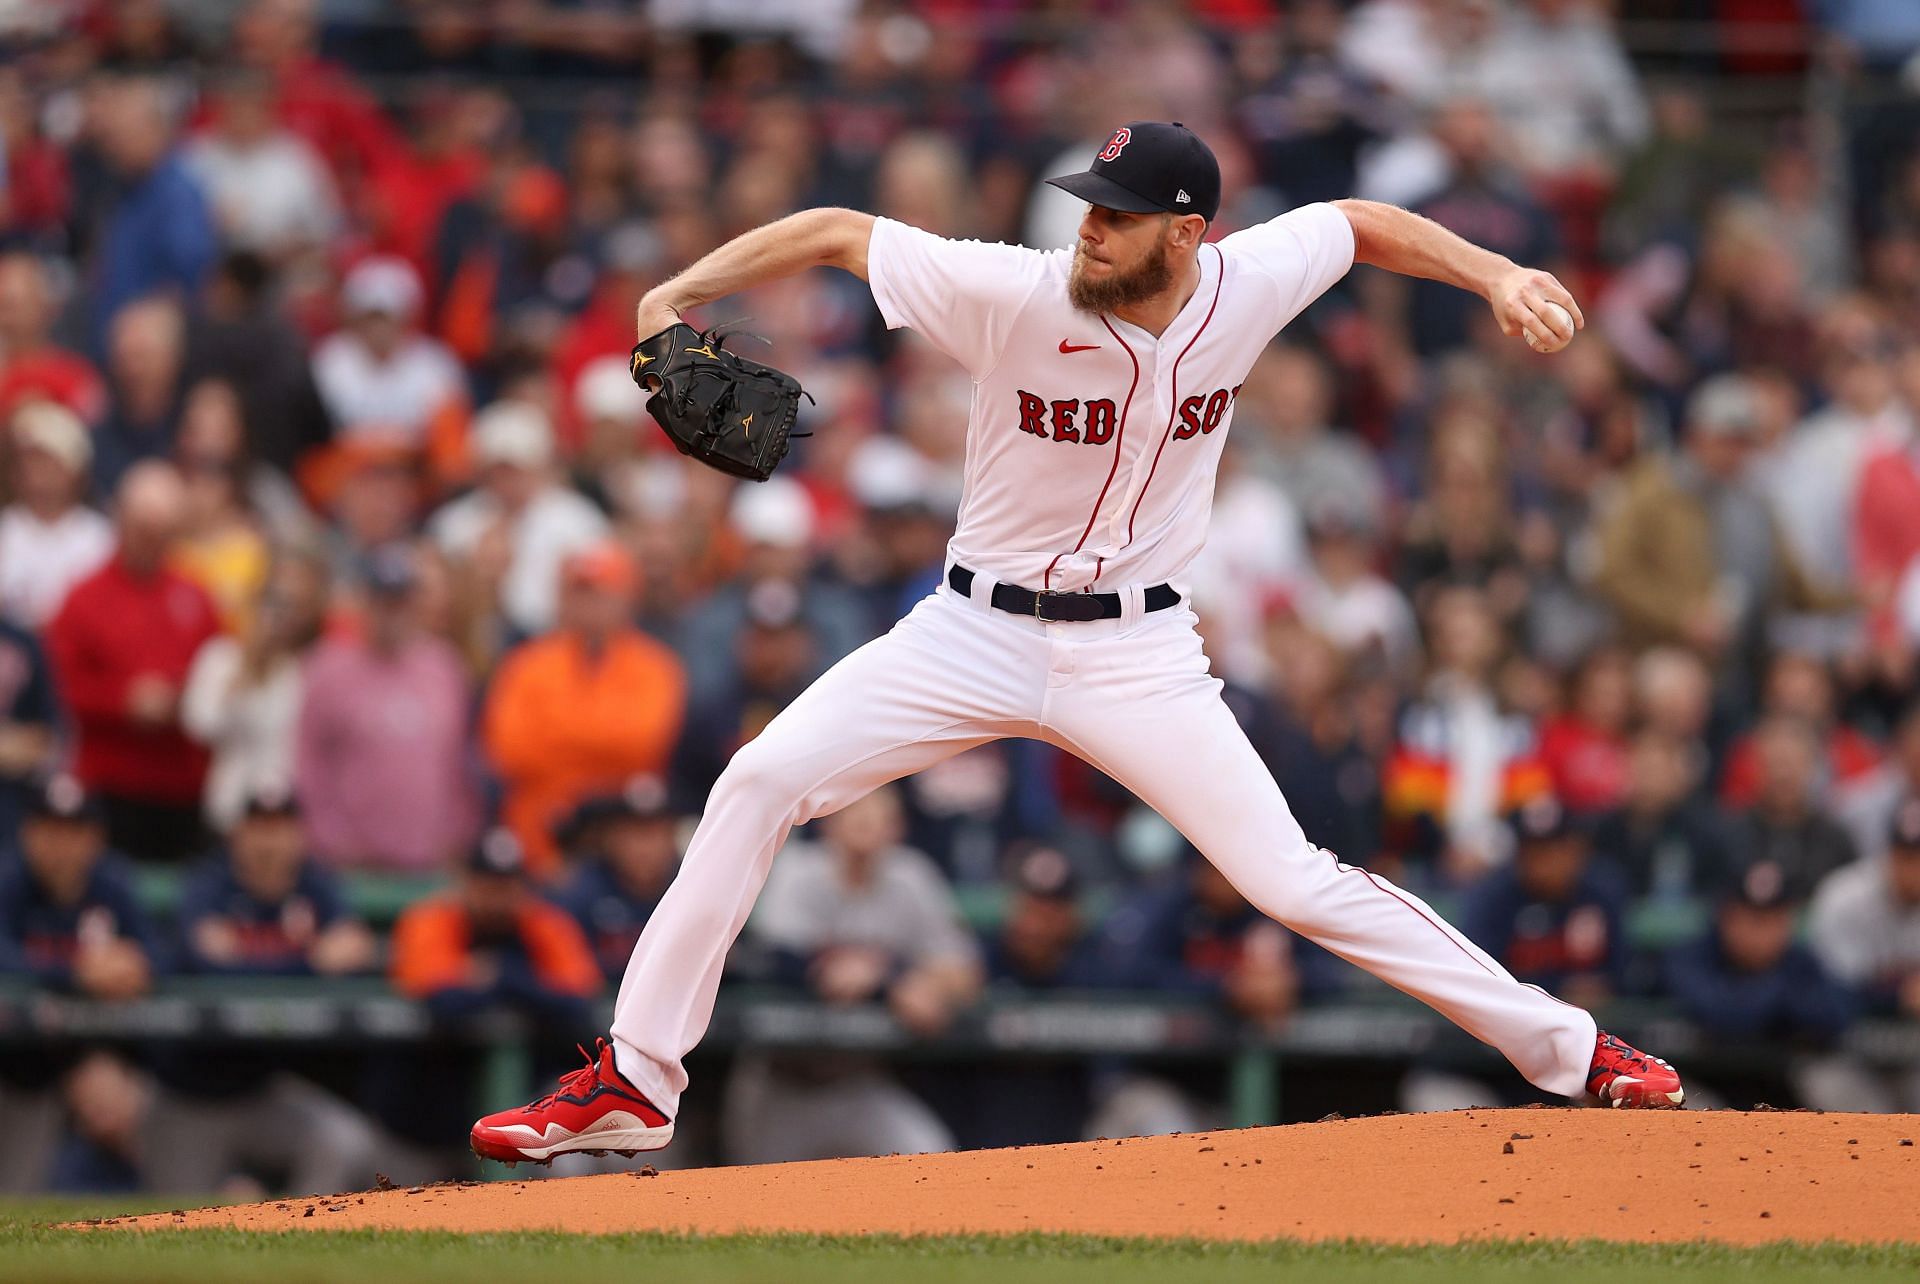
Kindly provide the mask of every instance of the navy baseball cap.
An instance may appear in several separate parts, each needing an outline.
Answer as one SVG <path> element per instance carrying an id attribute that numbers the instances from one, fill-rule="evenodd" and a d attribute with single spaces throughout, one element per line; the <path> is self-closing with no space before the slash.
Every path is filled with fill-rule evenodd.
<path id="1" fill-rule="evenodd" d="M 28 798 L 26 809 L 28 815 L 35 818 L 82 824 L 105 824 L 105 812 L 100 800 L 75 777 L 68 774 L 56 774 L 41 782 Z"/>
<path id="2" fill-rule="evenodd" d="M 1527 802 L 1510 814 L 1509 822 L 1516 840 L 1521 845 L 1554 842 L 1567 837 L 1579 835 L 1583 832 L 1577 821 L 1558 800 L 1550 796 L 1543 796 Z"/>
<path id="3" fill-rule="evenodd" d="M 657 776 L 642 774 L 628 779 L 616 790 L 591 794 L 581 800 L 554 828 L 554 837 L 564 846 L 573 846 L 593 827 L 609 821 L 622 820 L 653 820 L 671 818 L 675 814 L 667 785 Z"/>
<path id="4" fill-rule="evenodd" d="M 1807 889 L 1789 875 L 1776 861 L 1762 860 L 1746 865 L 1723 891 L 1722 903 L 1731 903 L 1757 910 L 1769 910 L 1795 907 L 1806 899 Z"/>
<path id="5" fill-rule="evenodd" d="M 1047 179 L 1048 183 L 1097 206 L 1134 213 L 1163 212 L 1198 214 L 1211 223 L 1218 212 L 1221 194 L 1220 168 L 1213 151 L 1192 131 L 1179 122 L 1134 121 L 1115 129 L 1086 171 Z"/>
<path id="6" fill-rule="evenodd" d="M 484 833 L 469 855 L 467 867 L 471 872 L 499 877 L 518 878 L 526 872 L 524 850 L 519 841 L 511 831 L 502 827 L 496 827 Z"/>

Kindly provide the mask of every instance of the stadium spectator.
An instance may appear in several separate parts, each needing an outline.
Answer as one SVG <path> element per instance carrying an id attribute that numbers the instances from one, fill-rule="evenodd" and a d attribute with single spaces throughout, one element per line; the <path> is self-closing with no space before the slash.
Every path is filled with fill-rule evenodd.
<path id="1" fill-rule="evenodd" d="M 1750 863 L 1721 895 L 1713 927 L 1705 936 L 1671 951 L 1665 963 L 1665 991 L 1673 996 L 1681 1012 L 1711 1038 L 1768 1047 L 1772 1055 L 1757 1060 L 1750 1072 L 1705 1085 L 1706 1099 L 1733 1097 L 1745 1109 L 1752 1091 L 1768 1092 L 1785 1078 L 1800 1101 L 1812 1109 L 1850 1111 L 1874 1108 L 1866 1067 L 1832 1047 L 1855 1015 L 1855 997 L 1828 976 L 1811 949 L 1794 938 L 1804 892 L 1786 870 L 1762 857 Z"/>
<path id="2" fill-rule="evenodd" d="M 88 359 L 53 343 L 52 332 L 58 308 L 46 263 L 30 252 L 15 249 L 0 253 L 0 416 L 11 415 L 20 404 L 32 400 L 51 400 L 67 408 L 87 424 L 97 423 L 107 410 L 107 393 L 100 375 Z"/>
<path id="3" fill-rule="evenodd" d="M 40 631 L 54 615 L 75 583 L 91 575 L 113 554 L 113 524 L 85 503 L 93 447 L 86 427 L 66 407 L 47 401 L 31 401 L 21 404 L 11 417 L 10 445 L 13 462 L 13 500 L 0 510 L 0 615 L 17 627 Z"/>
<path id="4" fill-rule="evenodd" d="M 1886 860 L 1878 862 L 1857 861 L 1832 875 L 1817 889 L 1809 917 L 1809 942 L 1830 974 L 1862 995 L 1867 1011 L 1910 1019 L 1920 1018 L 1920 798 L 1909 798 L 1896 808 L 1889 827 Z M 1866 1108 L 1883 1112 L 1920 1110 L 1920 1071 L 1909 1065 L 1880 1076 L 1878 1100 Z"/>
<path id="5" fill-rule="evenodd" d="M 187 738 L 180 723 L 180 695 L 193 655 L 220 630 L 214 605 L 203 590 L 169 566 L 184 519 L 186 497 L 181 478 L 170 465 L 150 461 L 131 468 L 120 487 L 115 512 L 118 543 L 112 559 L 74 587 L 47 629 L 48 650 L 58 686 L 76 729 L 75 775 L 100 797 L 115 848 L 141 860 L 178 861 L 196 855 L 203 838 L 199 803 L 209 760 L 205 748 Z"/>
<path id="6" fill-rule="evenodd" d="M 109 847 L 107 820 L 99 798 L 72 776 L 50 777 L 34 795 L 19 833 L 19 861 L 0 878 L 0 972 L 31 977 L 40 984 L 105 999 L 126 999 L 147 991 L 160 959 L 157 936 L 134 898 L 129 872 Z"/>
<path id="7" fill-rule="evenodd" d="M 408 907 L 394 927 L 391 968 L 392 982 L 401 993 L 425 1000 L 438 1018 L 457 1018 L 497 1005 L 513 1008 L 555 1030 L 583 1029 L 588 1023 L 586 1001 L 599 992 L 602 978 L 591 949 L 572 918 L 534 892 L 522 851 L 510 832 L 492 828 L 475 845 L 454 891 Z"/>
<path id="8" fill-rule="evenodd" d="M 1583 658 L 1570 679 L 1567 708 L 1542 726 L 1540 752 L 1552 782 L 1552 791 L 1572 813 L 1584 816 L 1612 810 L 1627 797 L 1630 773 L 1627 729 L 1631 711 L 1631 661 L 1625 650 L 1607 647 L 1596 649 Z"/>
<path id="9" fill-rule="evenodd" d="M 95 489 L 102 495 L 113 493 L 130 467 L 139 461 L 161 457 L 170 452 L 184 392 L 182 377 L 185 345 L 184 318 L 179 305 L 166 297 L 150 296 L 131 301 L 112 318 L 108 328 L 107 363 L 110 397 L 106 418 L 94 428 L 93 473 Z"/>
<path id="10" fill-rule="evenodd" d="M 1235 69 L 1246 86 L 1235 109 L 1238 123 L 1249 144 L 1259 179 L 1286 207 L 1346 197 L 1354 192 L 1361 151 L 1382 137 L 1390 120 L 1390 106 L 1367 76 L 1349 63 L 1338 47 L 1342 28 L 1342 13 L 1335 0 L 1309 0 L 1290 9 L 1285 24 L 1255 26 L 1234 42 Z"/>
<path id="11" fill-rule="evenodd" d="M 222 380 L 239 393 L 246 456 L 290 479 L 304 453 L 330 441 L 333 430 L 307 358 L 305 338 L 293 327 L 273 296 L 277 282 L 270 265 L 257 255 L 236 252 L 225 255 L 213 272 L 189 323 L 185 383 L 192 388 L 208 378 Z"/>
<path id="12" fill-rule="evenodd" d="M 820 644 L 806 619 L 804 598 L 792 584 L 772 579 L 755 586 L 744 598 L 745 615 L 728 648 L 733 667 L 704 693 L 693 691 L 674 761 L 675 789 L 692 807 L 702 804 L 735 751 L 758 734 L 770 720 L 805 688 L 817 671 Z"/>
<path id="13" fill-rule="evenodd" d="M 867 601 L 867 630 L 875 636 L 886 631 L 937 585 L 944 567 L 946 543 L 953 530 L 957 496 L 944 493 L 935 467 L 912 447 L 892 438 L 875 436 L 856 447 L 848 466 L 848 487 L 859 509 L 858 529 L 842 539 L 837 560 L 843 578 Z"/>
<path id="14" fill-rule="evenodd" d="M 1381 843 L 1381 765 L 1367 744 L 1368 705 L 1378 706 L 1380 693 L 1393 693 L 1384 681 L 1363 679 L 1364 664 L 1350 662 L 1332 642 L 1309 631 L 1277 620 L 1267 630 L 1274 690 L 1271 722 L 1264 738 L 1248 731 L 1310 840 L 1356 865 L 1373 866 Z"/>
<path id="15" fill-rule="evenodd" d="M 324 536 L 335 577 L 344 585 L 358 586 L 367 558 L 378 548 L 407 541 L 413 534 L 425 487 L 417 454 L 401 444 L 368 439 L 344 444 L 330 456 L 337 474 L 325 479 L 324 495 L 318 497 L 330 521 Z"/>
<path id="16" fill-rule="evenodd" d="M 1520 0 L 1506 9 L 1494 37 L 1475 70 L 1475 83 L 1495 101 L 1526 169 L 1535 180 L 1586 183 L 1602 189 L 1610 185 L 1620 157 L 1643 140 L 1649 128 L 1647 103 L 1612 22 L 1600 6 L 1580 0 Z"/>
<path id="17" fill-rule="evenodd" d="M 1598 585 L 1620 615 L 1629 641 L 1637 646 L 1676 644 L 1690 647 L 1719 670 L 1724 690 L 1741 693 L 1756 679 L 1768 621 L 1776 611 L 1837 606 L 1808 580 L 1794 548 L 1782 537 L 1766 497 L 1744 474 L 1758 419 L 1751 388 L 1741 377 L 1728 375 L 1704 383 L 1687 404 L 1685 454 L 1673 459 L 1653 455 L 1638 466 L 1600 531 L 1601 557 Z"/>
<path id="18" fill-rule="evenodd" d="M 1095 960 L 1096 937 L 1079 902 L 1082 887 L 1071 860 L 1056 848 L 1022 841 L 1007 852 L 1007 886 L 1012 896 L 1000 928 L 985 942 L 985 967 L 989 994 L 1003 998 L 1027 997 L 1096 987 L 1101 983 Z M 1085 1059 L 1062 1059 L 1031 1064 L 991 1064 L 946 1074 L 933 1086 L 939 1100 L 954 1107 L 944 1112 L 956 1119 L 956 1137 L 964 1149 L 1081 1140 L 1093 1103 L 1094 1069 Z"/>
<path id="19" fill-rule="evenodd" d="M 265 582 L 271 552 L 247 487 L 250 469 L 244 457 L 244 433 L 236 391 L 220 380 L 207 380 L 195 386 L 186 398 L 172 460 L 186 483 L 185 518 L 174 562 L 178 569 L 206 589 L 220 611 L 223 627 L 231 632 L 245 630 L 254 600 Z"/>
<path id="20" fill-rule="evenodd" d="M 1503 858 L 1500 816 L 1548 792 L 1549 782 L 1539 756 L 1536 730 L 1526 716 L 1503 708 L 1492 682 L 1506 645 L 1487 595 L 1471 587 L 1441 589 L 1428 611 L 1430 669 L 1422 694 L 1400 714 L 1396 743 L 1382 773 L 1389 844 L 1406 857 L 1434 861 L 1432 877 L 1458 886 L 1470 883 Z"/>
<path id="21" fill-rule="evenodd" d="M 1373 568 L 1378 564 L 1377 531 L 1361 511 L 1345 507 L 1349 501 L 1323 496 L 1310 500 L 1305 514 L 1310 564 L 1297 589 L 1296 607 L 1306 627 L 1333 642 L 1346 655 L 1384 665 L 1391 673 L 1407 674 L 1417 666 L 1421 650 L 1412 608 L 1400 590 Z"/>
<path id="22" fill-rule="evenodd" d="M 7 196 L 0 204 L 0 236 L 30 245 L 59 244 L 68 215 L 72 188 L 69 157 L 58 140 L 48 136 L 37 89 L 17 67 L 0 68 L 0 150 L 6 154 L 3 173 Z"/>
<path id="23" fill-rule="evenodd" d="M 1627 894 L 1617 871 L 1606 855 L 1593 852 L 1590 837 L 1559 800 L 1544 795 L 1519 808 L 1510 818 L 1514 855 L 1512 861 L 1469 890 L 1458 920 L 1463 933 L 1524 982 L 1536 984 L 1583 1006 L 1593 1006 L 1621 992 L 1629 957 L 1624 928 Z"/>
<path id="24" fill-rule="evenodd" d="M 1704 789 L 1708 780 L 1707 737 L 1712 711 L 1712 674 L 1703 660 L 1694 652 L 1677 647 L 1653 647 L 1641 653 L 1635 665 L 1634 680 L 1635 716 L 1643 727 L 1672 737 L 1694 762 L 1693 786 Z"/>
<path id="25" fill-rule="evenodd" d="M 31 797 L 18 840 L 18 855 L 0 875 L 0 975 L 26 978 L 36 985 L 112 1000 L 134 997 L 147 989 L 155 966 L 157 939 L 136 901 L 121 862 L 107 853 L 98 802 L 72 777 L 58 776 L 43 781 Z M 12 1141 L 0 1161 L 0 1190 L 17 1193 L 42 1189 L 60 1146 L 61 1097 L 83 1052 L 62 1041 L 50 1046 L 0 1054 L 0 1121 Z"/>
<path id="26" fill-rule="evenodd" d="M 1884 858 L 1890 823 L 1899 804 L 1909 796 L 1920 796 L 1920 702 L 1913 702 L 1900 712 L 1884 760 L 1869 772 L 1857 778 L 1843 796 L 1834 801 L 1834 816 L 1845 826 L 1861 861 L 1876 862 Z"/>
<path id="27" fill-rule="evenodd" d="M 867 639 L 861 603 L 850 591 L 829 582 L 816 571 L 814 548 L 819 526 L 815 503 L 801 482 L 777 476 L 760 485 L 736 489 L 727 509 L 728 528 L 744 547 L 736 572 L 688 612 L 678 646 L 688 667 L 689 689 L 696 701 L 707 699 L 726 687 L 733 662 L 733 639 L 740 637 L 750 598 L 768 582 L 788 584 L 798 599 L 805 630 L 813 639 L 812 667 L 804 676 L 807 682 Z"/>
<path id="28" fill-rule="evenodd" d="M 143 1127 L 142 1168 L 146 1189 L 175 1192 L 211 1192 L 240 1175 L 276 1178 L 275 1185 L 288 1193 L 313 1194 L 344 1190 L 365 1182 L 378 1157 L 378 1135 L 360 1112 L 287 1067 L 276 1051 L 235 1049 L 212 1061 L 177 1050 L 156 1063 L 161 1093 Z M 284 788 L 250 793 L 228 839 L 227 850 L 186 881 L 178 910 L 178 966 L 183 972 L 229 976 L 342 976 L 371 969 L 377 952 L 371 932 L 349 912 L 338 880 L 309 861 L 297 801 Z"/>
<path id="29" fill-rule="evenodd" d="M 616 984 L 625 971 L 635 942 L 674 874 L 679 858 L 679 816 L 674 812 L 664 779 L 642 774 L 624 781 L 617 790 L 584 798 L 558 829 L 557 835 L 570 877 L 556 899 L 579 922 L 608 980 Z"/>
<path id="30" fill-rule="evenodd" d="M 1597 855 L 1580 821 L 1551 796 L 1540 796 L 1522 806 L 1506 819 L 1514 853 L 1511 862 L 1490 872 L 1466 892 L 1455 921 L 1462 933 L 1523 982 L 1540 985 L 1583 1005 L 1602 1003 L 1618 994 L 1627 982 L 1629 958 L 1624 929 L 1626 892 L 1610 863 Z M 1426 1062 L 1417 1062 L 1399 1085 L 1401 1108 L 1418 1112 L 1525 1103 L 1536 1098 L 1518 1081 L 1483 1080 Z"/>
<path id="31" fill-rule="evenodd" d="M 88 1052 L 61 1083 L 60 1103 L 69 1122 L 69 1131 L 56 1154 L 44 1188 L 64 1194 L 131 1195 L 140 1191 L 139 1160 L 144 1147 L 143 1132 L 152 1105 L 153 1091 L 150 1079 L 118 1055 L 100 1049 Z"/>
<path id="32" fill-rule="evenodd" d="M 341 217 L 324 161 L 305 140 L 276 124 L 271 83 L 256 73 L 238 72 L 225 76 L 214 91 L 212 124 L 185 147 L 184 162 L 206 196 L 227 247 L 284 260 L 304 250 L 322 247 L 335 232 Z"/>
<path id="33" fill-rule="evenodd" d="M 822 821 L 820 842 L 795 844 L 776 862 L 748 931 L 748 940 L 775 956 L 777 974 L 829 1004 L 884 1002 L 901 1026 L 920 1037 L 938 1033 L 979 993 L 981 975 L 978 949 L 962 923 L 950 890 L 927 855 L 901 845 L 900 802 L 891 787 L 883 787 Z M 748 1055 L 738 1061 L 726 1092 L 723 1144 L 732 1162 L 755 1163 L 892 1153 L 925 1153 L 951 1149 L 955 1141 L 945 1125 L 880 1064 L 867 1058 Z"/>
<path id="34" fill-rule="evenodd" d="M 1430 128 L 1444 161 L 1444 178 L 1430 191 L 1408 193 L 1408 206 L 1454 232 L 1516 261 L 1552 266 L 1561 262 L 1560 234 L 1552 218 L 1503 163 L 1507 128 L 1486 100 L 1475 92 L 1459 92 L 1437 107 Z M 1492 323 L 1484 308 L 1474 309 L 1472 297 L 1434 282 L 1421 280 L 1405 283 L 1407 325 L 1414 350 L 1425 358 L 1484 343 Z"/>
<path id="35" fill-rule="evenodd" d="M 1435 407 L 1433 437 L 1429 450 L 1427 496 L 1408 513 L 1394 572 L 1418 610 L 1424 613 L 1433 597 L 1448 585 L 1465 585 L 1485 590 L 1500 622 L 1514 622 L 1526 603 L 1527 583 L 1507 494 L 1506 461 L 1491 407 L 1470 377 L 1465 379 L 1453 406 Z"/>
<path id="36" fill-rule="evenodd" d="M 101 219 L 91 302 L 96 335 L 104 337 L 105 328 L 127 303 L 154 293 L 193 296 L 216 258 L 217 233 L 205 199 L 177 148 L 175 103 L 156 81 L 132 76 L 108 80 L 91 96 L 90 135 L 119 182 L 122 195 L 108 207 L 88 212 Z"/>
<path id="37" fill-rule="evenodd" d="M 605 539 L 609 524 L 593 504 L 554 477 L 554 447 L 547 415 L 533 404 L 503 400 L 488 407 L 474 420 L 472 450 L 480 485 L 433 514 L 428 532 L 451 557 L 478 559 L 491 541 L 505 557 L 499 589 L 499 613 L 524 637 L 538 636 L 553 627 L 558 606 L 561 566 L 569 555 Z"/>
<path id="38" fill-rule="evenodd" d="M 212 756 L 204 795 L 207 821 L 214 830 L 225 833 L 241 816 L 248 799 L 260 791 L 288 787 L 294 779 L 297 731 L 305 683 L 304 663 L 320 638 L 329 589 L 328 569 L 319 557 L 289 550 L 275 562 L 243 633 L 210 638 L 195 655 L 181 696 L 181 722 L 188 735 L 207 747 Z"/>
<path id="39" fill-rule="evenodd" d="M 482 740 L 507 789 L 501 816 L 521 840 L 536 876 L 556 874 L 558 857 L 551 831 L 566 812 L 586 797 L 636 774 L 664 775 L 685 713 L 685 682 L 681 666 L 671 649 L 628 624 L 637 587 L 633 559 L 610 539 L 570 553 L 561 564 L 558 621 L 554 630 L 511 651 L 500 661 L 483 716 Z"/>
<path id="40" fill-rule="evenodd" d="M 295 782 L 316 856 L 331 866 L 428 873 L 446 868 L 470 841 L 477 825 L 476 800 L 468 772 L 469 684 L 459 656 L 448 643 L 421 630 L 419 555 L 402 544 L 375 549 L 364 570 L 366 613 L 363 636 L 323 640 L 307 662 L 293 757 Z"/>
<path id="41" fill-rule="evenodd" d="M 1282 1031 L 1309 989 L 1324 992 L 1329 986 L 1324 969 L 1306 961 L 1327 958 L 1255 910 L 1214 866 L 1182 843 L 1183 867 L 1125 899 L 1106 919 L 1092 948 L 1091 969 L 1101 987 L 1143 991 L 1211 1002 L 1269 1037 Z M 1176 1067 L 1140 1063 L 1122 1069 L 1099 1087 L 1097 1107 L 1085 1127 L 1088 1133 L 1107 1136 L 1150 1135 L 1201 1130 L 1219 1118 L 1224 1084 L 1207 1069 L 1183 1073 Z"/>
<path id="42" fill-rule="evenodd" d="M 1257 360 L 1235 402 L 1235 435 L 1248 469 L 1277 483 L 1302 513 L 1316 500 L 1332 499 L 1369 529 L 1386 530 L 1388 511 L 1387 483 L 1379 461 L 1357 435 L 1334 426 L 1335 382 L 1326 359 L 1306 349 L 1277 341 Z"/>
<path id="43" fill-rule="evenodd" d="M 602 988 L 602 974 L 591 947 L 571 915 L 535 893 L 522 850 L 509 830 L 489 829 L 469 852 L 453 889 L 407 907 L 393 927 L 389 977 L 398 993 L 421 1001 L 438 1022 L 457 1022 L 493 1008 L 514 1011 L 533 1024 L 541 1044 L 568 1047 L 592 1025 L 589 1002 Z M 467 1104 L 476 1088 L 476 1065 L 467 1049 L 456 1047 L 392 1059 L 383 1066 L 370 1094 L 374 1110 L 391 1135 L 381 1152 L 407 1174 L 462 1172 L 460 1160 L 446 1153 L 456 1137 L 464 1141 Z"/>
<path id="44" fill-rule="evenodd" d="M 1816 737 L 1821 801 L 1837 808 L 1869 779 L 1880 764 L 1882 753 L 1873 739 L 1839 718 L 1839 697 L 1830 667 L 1820 658 L 1780 646 L 1768 659 L 1758 718 L 1781 716 L 1797 719 Z M 1759 726 L 1727 747 L 1720 785 L 1721 803 L 1734 809 L 1752 803 L 1758 794 L 1760 778 Z"/>
<path id="45" fill-rule="evenodd" d="M 0 851 L 9 850 L 37 783 L 45 778 L 55 766 L 62 715 L 45 655 L 36 636 L 0 618 Z"/>
<path id="46" fill-rule="evenodd" d="M 615 518 L 639 514 L 646 506 L 646 448 L 652 424 L 645 411 L 646 394 L 633 382 L 625 356 L 604 356 L 587 363 L 574 384 L 573 408 L 578 430 L 578 448 L 571 453 L 572 484 L 604 512 Z"/>
<path id="47" fill-rule="evenodd" d="M 1729 883 L 1733 875 L 1733 854 L 1725 820 L 1698 784 L 1702 766 L 1687 743 L 1660 729 L 1644 728 L 1634 735 L 1628 755 L 1626 793 L 1619 807 L 1595 822 L 1594 847 L 1606 854 L 1625 877 L 1632 896 L 1667 905 L 1688 905 Z"/>
<path id="48" fill-rule="evenodd" d="M 1796 426 L 1770 462 L 1765 481 L 1792 551 L 1813 582 L 1829 593 L 1842 593 L 1857 582 L 1853 512 L 1866 459 L 1905 440 L 1911 429 L 1911 410 L 1901 402 L 1894 379 L 1894 362 L 1900 346 L 1888 319 L 1870 300 L 1848 295 L 1831 303 L 1821 316 L 1815 344 L 1826 404 Z"/>
<path id="49" fill-rule="evenodd" d="M 1776 713 L 1761 723 L 1754 736 L 1757 781 L 1752 806 L 1734 817 L 1731 830 L 1734 847 L 1744 861 L 1772 864 L 1787 881 L 1791 897 L 1804 900 L 1825 876 L 1853 861 L 1856 854 L 1849 836 L 1822 806 L 1822 769 L 1817 738 L 1807 723 L 1790 715 Z"/>
<path id="50" fill-rule="evenodd" d="M 345 325 L 315 346 L 312 359 L 312 379 L 339 435 L 348 440 L 372 437 L 401 444 L 423 453 L 432 446 L 435 427 L 465 402 L 465 377 L 456 359 L 441 343 L 416 329 L 423 296 L 418 276 L 408 262 L 394 257 L 374 256 L 357 263 L 342 281 L 339 299 Z"/>

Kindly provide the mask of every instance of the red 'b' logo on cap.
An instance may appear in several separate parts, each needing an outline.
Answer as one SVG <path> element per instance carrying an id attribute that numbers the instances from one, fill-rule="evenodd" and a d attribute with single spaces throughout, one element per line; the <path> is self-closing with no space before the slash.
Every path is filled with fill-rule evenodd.
<path id="1" fill-rule="evenodd" d="M 1105 162 L 1110 162 L 1116 159 L 1131 140 L 1130 128 L 1122 127 L 1116 130 L 1098 154 L 1098 159 Z"/>

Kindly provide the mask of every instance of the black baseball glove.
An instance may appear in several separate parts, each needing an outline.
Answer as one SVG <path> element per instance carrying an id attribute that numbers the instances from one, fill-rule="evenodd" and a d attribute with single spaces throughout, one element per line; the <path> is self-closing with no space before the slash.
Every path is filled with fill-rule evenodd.
<path id="1" fill-rule="evenodd" d="M 712 332 L 703 333 L 682 321 L 636 344 L 630 356 L 630 373 L 643 390 L 651 392 L 646 408 L 681 452 L 731 475 L 763 481 L 770 477 L 787 452 L 803 389 L 794 378 L 775 368 L 749 360 L 723 348 L 721 337 Z"/>

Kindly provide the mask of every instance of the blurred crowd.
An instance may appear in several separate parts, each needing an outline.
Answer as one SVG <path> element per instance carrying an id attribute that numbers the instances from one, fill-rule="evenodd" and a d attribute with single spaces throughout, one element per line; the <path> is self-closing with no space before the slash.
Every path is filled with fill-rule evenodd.
<path id="1" fill-rule="evenodd" d="M 1433 897 L 1513 972 L 1580 1003 L 1662 998 L 1714 1038 L 1780 1050 L 1749 1082 L 1699 1085 L 1710 1099 L 1920 1110 L 1920 1067 L 1890 1073 L 1837 1050 L 1859 1016 L 1920 1017 L 1920 30 L 1908 0 L 1290 0 L 762 0 L 33 2 L 0 15 L 0 972 L 110 1000 L 175 974 L 380 976 L 445 1019 L 505 1005 L 562 1048 L 591 1029 L 720 769 L 797 691 L 935 587 L 957 504 L 970 390 L 965 374 L 908 333 L 887 333 L 857 280 L 820 272 L 713 306 L 702 320 L 743 322 L 817 399 L 780 477 L 745 486 L 675 456 L 625 370 L 638 295 L 730 235 L 810 204 L 850 204 L 954 236 L 1066 245 L 1081 210 L 1038 179 L 1079 167 L 1117 120 L 1181 118 L 1215 146 L 1227 180 L 1218 235 L 1306 202 L 1355 195 L 1402 203 L 1575 289 L 1588 329 L 1552 359 L 1501 336 L 1478 300 L 1361 269 L 1280 336 L 1245 383 L 1191 595 L 1225 694 L 1315 842 Z M 1024 740 L 975 749 L 813 825 L 782 858 L 735 961 L 741 978 L 839 1003 L 882 1002 L 915 1034 L 939 1033 L 982 995 L 1100 987 L 1197 997 L 1269 1029 L 1356 986 L 1356 974 L 1256 914 L 1168 826 L 1088 765 Z M 0 1047 L 0 1187 L 209 1189 L 245 1170 L 309 1191 L 450 1170 L 474 1101 L 471 1054 L 429 1049 L 327 1088 L 256 1047 L 207 1056 Z M 1102 1063 L 963 1075 L 923 1088 L 863 1059 L 741 1056 L 708 1153 L 759 1161 L 1203 1127 L 1220 1119 L 1220 1078 Z M 1715 38 L 1649 76 L 1623 46 L 1621 18 L 1690 19 Z M 1818 74 L 1842 92 L 1726 128 L 1717 93 Z M 361 922 L 355 889 L 405 876 L 430 889 L 391 924 Z M 1511 1087 L 1414 1073 L 1408 1104 L 1491 1100 Z M 1687 930 L 1654 946 L 1635 925 L 1664 913 Z"/>

